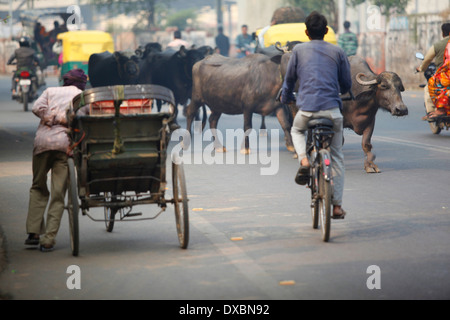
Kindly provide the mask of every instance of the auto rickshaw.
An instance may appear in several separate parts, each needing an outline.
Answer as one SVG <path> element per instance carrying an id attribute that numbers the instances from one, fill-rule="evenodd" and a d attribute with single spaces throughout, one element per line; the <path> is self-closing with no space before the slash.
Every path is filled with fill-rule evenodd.
<path id="1" fill-rule="evenodd" d="M 292 42 L 294 41 L 307 42 L 311 41 L 305 33 L 306 27 L 305 23 L 287 23 L 285 24 L 279 24 L 271 26 L 263 35 L 264 39 L 264 46 L 267 47 L 274 45 L 278 42 L 281 46 L 285 46 L 288 41 Z M 334 31 L 331 27 L 328 27 L 328 31 L 323 40 L 333 44 L 337 45 L 337 40 L 336 35 Z M 262 29 L 261 29 L 256 32 L 256 37 L 261 33 Z"/>
<path id="2" fill-rule="evenodd" d="M 107 32 L 92 30 L 77 30 L 73 31 L 58 34 L 57 39 L 62 42 L 62 51 L 60 54 L 63 59 L 59 59 L 61 63 L 60 80 L 64 74 L 73 69 L 82 69 L 88 76 L 88 63 L 90 55 L 96 53 L 100 53 L 105 51 L 114 52 L 114 42 L 112 36 Z"/>

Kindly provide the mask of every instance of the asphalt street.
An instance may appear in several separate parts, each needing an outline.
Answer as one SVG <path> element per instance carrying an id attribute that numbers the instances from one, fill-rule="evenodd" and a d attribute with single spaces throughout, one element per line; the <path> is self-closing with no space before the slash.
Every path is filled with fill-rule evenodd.
<path id="1" fill-rule="evenodd" d="M 332 221 L 330 243 L 321 242 L 320 231 L 312 229 L 309 204 L 309 190 L 293 183 L 298 163 L 284 145 L 284 138 L 276 117 L 267 117 L 268 136 L 255 136 L 258 148 L 252 148 L 255 162 L 240 154 L 238 146 L 213 159 L 207 154 L 210 138 L 203 136 L 202 151 L 191 153 L 191 163 L 185 164 L 190 220 L 190 242 L 187 250 L 179 249 L 172 207 L 153 221 L 117 223 L 113 233 L 106 232 L 104 224 L 92 221 L 86 216 L 80 216 L 80 256 L 71 256 L 66 212 L 63 217 L 55 251 L 48 253 L 24 246 L 28 194 L 31 181 L 31 157 L 33 140 L 38 121 L 31 112 L 24 113 L 18 103 L 8 99 L 9 78 L 3 76 L 0 81 L 0 222 L 2 232 L 3 270 L 0 275 L 0 295 L 4 298 L 21 300 L 34 299 L 53 300 L 57 299 L 194 300 L 234 300 L 369 299 L 449 299 L 450 227 L 450 199 L 448 189 L 450 178 L 450 131 L 433 136 L 426 122 L 421 121 L 424 111 L 421 90 L 407 90 L 402 96 L 409 109 L 409 116 L 396 118 L 385 112 L 379 112 L 372 141 L 381 173 L 368 175 L 363 169 L 361 138 L 349 130 L 345 131 L 344 151 L 346 171 L 344 206 L 348 213 L 344 221 Z M 226 139 L 226 129 L 240 130 L 243 124 L 241 116 L 223 116 L 219 122 L 219 128 Z M 80 268 L 81 288 L 69 288 L 70 266 Z M 135 210 L 153 214 L 156 209 L 146 206 Z M 257 129 L 261 118 L 255 115 L 253 123 Z M 104 215 L 102 209 L 93 209 L 92 214 Z M 180 125 L 184 128 L 186 119 L 180 114 Z M 266 141 L 272 149 L 268 154 L 264 148 Z M 178 141 L 172 141 L 171 148 L 176 148 Z"/>

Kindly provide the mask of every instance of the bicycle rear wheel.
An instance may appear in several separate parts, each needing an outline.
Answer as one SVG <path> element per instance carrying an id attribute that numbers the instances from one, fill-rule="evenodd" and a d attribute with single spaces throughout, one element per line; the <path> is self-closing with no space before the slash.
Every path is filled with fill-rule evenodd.
<path id="1" fill-rule="evenodd" d="M 312 225 L 313 229 L 318 229 L 319 223 L 319 200 L 317 196 L 318 192 L 318 190 L 317 169 L 312 166 L 311 167 L 310 173 L 311 181 L 310 179 L 311 200 L 311 207 Z"/>
<path id="2" fill-rule="evenodd" d="M 324 149 L 320 151 L 320 161 L 318 178 L 319 180 L 319 192 L 320 196 L 319 201 L 319 211 L 320 221 L 322 233 L 322 237 L 323 241 L 327 242 L 329 241 L 331 225 L 331 206 L 332 190 L 330 172 L 326 172 L 331 166 L 331 159 L 330 155 L 328 151 Z M 328 158 L 329 162 L 327 160 Z"/>

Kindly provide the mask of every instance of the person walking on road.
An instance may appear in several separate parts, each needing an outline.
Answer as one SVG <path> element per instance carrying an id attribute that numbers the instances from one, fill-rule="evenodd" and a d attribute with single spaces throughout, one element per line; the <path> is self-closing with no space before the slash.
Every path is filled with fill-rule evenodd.
<path id="1" fill-rule="evenodd" d="M 29 196 L 29 206 L 26 224 L 26 230 L 28 237 L 25 241 L 26 245 L 40 245 L 40 250 L 45 252 L 53 250 L 62 215 L 64 210 L 64 200 L 67 187 L 68 172 L 67 159 L 67 152 L 69 145 L 69 139 L 67 133 L 67 125 L 66 112 L 71 100 L 85 88 L 87 77 L 81 69 L 76 69 L 70 71 L 63 76 L 64 83 L 62 87 L 51 87 L 46 89 L 34 104 L 32 111 L 40 120 L 34 143 L 32 166 L 33 178 Z M 47 175 L 51 170 L 51 188 L 50 193 L 47 187 Z M 48 205 L 46 223 L 44 215 Z"/>
<path id="2" fill-rule="evenodd" d="M 344 33 L 341 34 L 338 39 L 338 44 L 344 51 L 347 55 L 347 56 L 351 56 L 356 55 L 358 47 L 358 40 L 356 34 L 350 31 L 350 27 L 351 25 L 349 21 L 345 21 L 343 25 L 345 30 Z"/>
<path id="3" fill-rule="evenodd" d="M 227 57 L 229 56 L 230 44 L 229 39 L 228 37 L 224 35 L 222 26 L 221 25 L 218 29 L 218 34 L 215 38 L 215 42 L 220 54 Z"/>

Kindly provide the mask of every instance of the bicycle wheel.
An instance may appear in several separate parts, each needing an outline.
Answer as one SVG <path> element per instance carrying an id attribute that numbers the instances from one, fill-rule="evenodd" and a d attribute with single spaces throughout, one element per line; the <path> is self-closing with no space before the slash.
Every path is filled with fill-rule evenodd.
<path id="1" fill-rule="evenodd" d="M 317 229 L 319 225 L 319 200 L 317 196 L 318 190 L 317 169 L 312 166 L 311 165 L 310 175 L 310 179 L 311 201 L 311 207 L 312 225 L 313 229 Z"/>
<path id="2" fill-rule="evenodd" d="M 68 191 L 69 189 L 69 197 L 68 202 L 69 222 L 71 241 L 72 256 L 78 256 L 79 250 L 79 221 L 78 223 L 79 206 L 78 197 L 77 182 L 74 162 L 73 158 L 68 158 L 69 182 Z"/>
<path id="3" fill-rule="evenodd" d="M 173 193 L 176 224 L 180 247 L 186 249 L 188 245 L 189 239 L 189 216 L 187 200 L 187 195 L 184 171 L 182 164 L 178 164 L 172 163 L 172 173 Z"/>
<path id="4" fill-rule="evenodd" d="M 326 150 L 320 150 L 320 161 L 318 178 L 319 180 L 319 191 L 320 195 L 319 202 L 319 211 L 320 221 L 322 233 L 322 237 L 323 241 L 327 242 L 329 241 L 331 224 L 331 199 L 332 193 L 331 178 L 326 178 L 327 174 L 329 177 L 330 173 L 325 171 L 331 166 L 331 158 L 329 152 Z M 324 162 L 328 159 L 330 162 L 327 164 Z"/>

